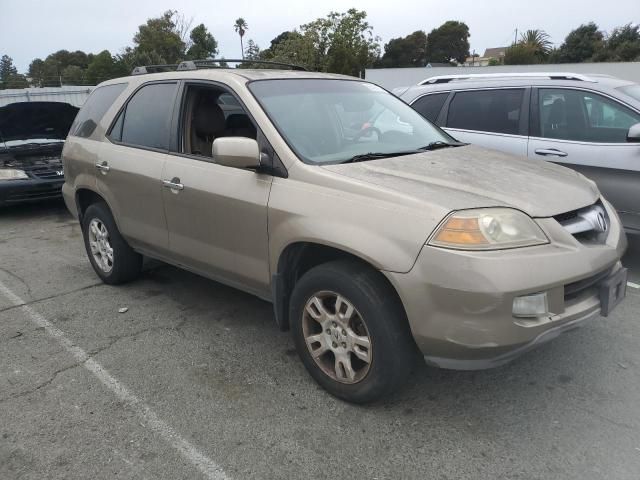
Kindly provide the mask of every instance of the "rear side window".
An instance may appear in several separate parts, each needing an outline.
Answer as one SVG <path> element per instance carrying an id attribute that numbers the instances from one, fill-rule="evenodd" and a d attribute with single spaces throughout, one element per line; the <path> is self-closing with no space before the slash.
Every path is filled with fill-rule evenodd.
<path id="1" fill-rule="evenodd" d="M 107 85 L 95 89 L 89 97 L 77 115 L 71 127 L 70 132 L 71 135 L 86 138 L 92 135 L 98 123 L 109 108 L 126 87 L 126 83 Z"/>
<path id="2" fill-rule="evenodd" d="M 412 107 L 428 120 L 434 124 L 450 92 L 445 92 L 441 93 L 427 95 L 420 98 L 412 104 Z"/>
<path id="3" fill-rule="evenodd" d="M 127 144 L 165 150 L 169 147 L 170 127 L 177 87 L 176 83 L 149 84 L 138 90 L 130 99 L 125 109 L 117 119 L 111 132 L 111 138 Z"/>
<path id="4" fill-rule="evenodd" d="M 449 106 L 447 122 L 447 127 L 471 130 L 510 134 L 518 134 L 522 101 L 524 93 L 524 89 L 498 89 L 494 90 L 481 90 L 457 92 Z"/>
<path id="5" fill-rule="evenodd" d="M 632 125 L 640 122 L 640 114 L 635 112 L 613 100 L 593 92 L 569 89 L 540 89 L 538 105 L 541 137 L 545 138 L 600 143 L 626 143 L 627 132 Z"/>

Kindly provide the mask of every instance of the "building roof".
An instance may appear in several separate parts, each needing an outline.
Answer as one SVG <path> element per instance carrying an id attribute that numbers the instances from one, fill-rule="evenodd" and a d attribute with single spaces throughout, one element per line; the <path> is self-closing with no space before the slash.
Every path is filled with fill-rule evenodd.
<path id="1" fill-rule="evenodd" d="M 508 47 L 496 47 L 492 48 L 487 48 L 484 53 L 483 57 L 486 58 L 496 58 L 501 57 L 505 55 L 505 52 Z"/>

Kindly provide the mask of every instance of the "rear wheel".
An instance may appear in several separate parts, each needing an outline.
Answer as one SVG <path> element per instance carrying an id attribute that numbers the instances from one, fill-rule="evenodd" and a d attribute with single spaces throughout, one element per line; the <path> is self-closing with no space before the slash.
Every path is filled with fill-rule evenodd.
<path id="1" fill-rule="evenodd" d="M 363 264 L 352 261 L 334 261 L 314 268 L 305 273 L 296 285 L 292 294 L 290 315 L 292 331 L 297 350 L 306 368 L 316 381 L 333 395 L 354 403 L 364 403 L 373 401 L 392 392 L 401 386 L 410 371 L 415 346 L 409 330 L 404 311 L 395 293 L 378 272 Z"/>
<path id="2" fill-rule="evenodd" d="M 86 251 L 90 261 L 96 273 L 105 283 L 112 284 L 123 283 L 135 279 L 140 273 L 142 266 L 142 256 L 134 251 L 127 243 L 121 235 L 106 203 L 101 202 L 89 206 L 83 216 L 83 233 Z"/>

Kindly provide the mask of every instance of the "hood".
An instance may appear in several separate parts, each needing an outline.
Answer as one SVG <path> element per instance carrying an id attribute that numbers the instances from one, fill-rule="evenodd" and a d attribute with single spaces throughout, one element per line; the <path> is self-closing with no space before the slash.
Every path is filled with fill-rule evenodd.
<path id="1" fill-rule="evenodd" d="M 78 108 L 66 103 L 56 102 L 17 102 L 0 108 L 0 147 L 4 146 L 3 141 L 9 145 L 15 141 L 38 139 L 55 139 L 64 140 L 66 137 L 77 112 Z"/>
<path id="2" fill-rule="evenodd" d="M 595 203 L 600 195 L 594 183 L 587 180 L 575 171 L 540 160 L 532 160 L 474 146 L 463 146 L 398 157 L 347 164 L 328 165 L 321 168 L 367 183 L 440 206 L 447 210 L 502 206 L 517 208 L 534 217 L 547 217 L 574 210 Z"/>

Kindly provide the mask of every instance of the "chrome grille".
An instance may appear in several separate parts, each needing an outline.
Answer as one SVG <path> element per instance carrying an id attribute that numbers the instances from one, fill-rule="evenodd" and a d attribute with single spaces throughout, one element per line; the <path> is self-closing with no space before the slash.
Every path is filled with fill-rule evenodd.
<path id="1" fill-rule="evenodd" d="M 554 217 L 568 232 L 581 241 L 603 241 L 610 226 L 610 220 L 605 208 L 599 200 L 596 204 L 573 211 L 561 214 Z"/>

